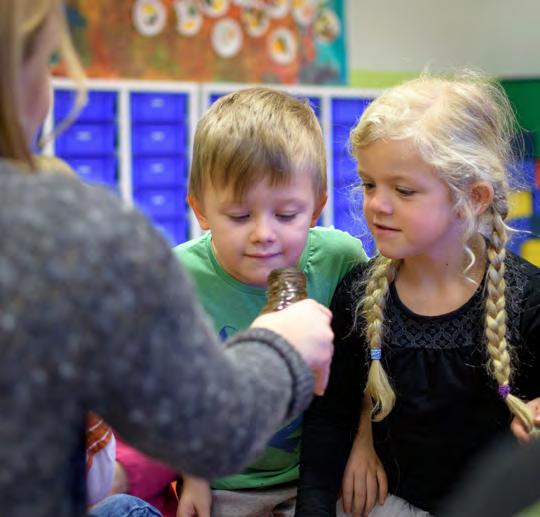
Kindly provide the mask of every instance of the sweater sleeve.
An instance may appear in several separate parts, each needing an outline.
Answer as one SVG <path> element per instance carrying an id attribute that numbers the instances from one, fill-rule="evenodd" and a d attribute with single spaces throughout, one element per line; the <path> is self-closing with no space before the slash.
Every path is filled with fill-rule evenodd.
<path id="1" fill-rule="evenodd" d="M 355 299 L 352 293 L 351 284 L 361 270 L 360 266 L 344 278 L 337 290 L 332 303 L 335 348 L 328 388 L 323 396 L 315 398 L 305 415 L 301 446 L 300 475 L 296 512 L 296 517 L 322 517 L 335 515 L 338 493 L 341 487 L 342 477 L 358 426 L 366 375 L 366 365 L 364 349 L 360 334 L 353 326 Z"/>
<path id="2" fill-rule="evenodd" d="M 224 351 L 196 300 L 188 278 L 164 241 L 145 219 L 132 211 L 112 208 L 99 197 L 100 219 L 115 219 L 107 231 L 93 236 L 88 249 L 77 249 L 82 264 L 80 277 L 72 277 L 69 285 L 72 295 L 71 332 L 79 335 L 87 354 L 84 366 L 84 378 L 88 385 L 88 405 L 104 418 L 126 441 L 142 451 L 184 472 L 203 477 L 221 476 L 241 469 L 263 449 L 267 440 L 279 425 L 305 408 L 311 399 L 313 387 L 313 375 L 298 353 L 281 337 L 266 329 L 251 329 L 236 335 Z M 75 264 L 77 257 L 70 257 Z"/>

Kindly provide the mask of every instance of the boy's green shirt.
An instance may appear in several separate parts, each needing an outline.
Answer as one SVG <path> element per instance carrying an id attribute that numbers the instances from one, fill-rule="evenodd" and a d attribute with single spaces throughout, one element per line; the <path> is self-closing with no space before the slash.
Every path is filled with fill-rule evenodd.
<path id="1" fill-rule="evenodd" d="M 266 289 L 242 284 L 222 269 L 213 252 L 210 232 L 176 247 L 174 253 L 191 275 L 201 303 L 212 319 L 216 330 L 223 339 L 249 326 L 259 314 L 266 301 Z M 357 264 L 368 260 L 360 241 L 344 232 L 328 228 L 319 227 L 310 229 L 306 244 L 298 265 L 306 275 L 308 295 L 325 306 L 329 306 L 336 287 L 345 274 Z M 270 441 L 266 450 L 244 473 L 212 481 L 212 489 L 234 489 L 266 487 L 298 480 L 299 449 L 301 417 L 285 424 Z"/>

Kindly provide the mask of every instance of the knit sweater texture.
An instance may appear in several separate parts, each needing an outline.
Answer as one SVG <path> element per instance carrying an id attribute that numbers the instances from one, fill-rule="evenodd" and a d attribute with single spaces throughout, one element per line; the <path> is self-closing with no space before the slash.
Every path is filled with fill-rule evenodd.
<path id="1" fill-rule="evenodd" d="M 184 272 L 161 237 L 141 215 L 121 204 L 112 194 L 59 175 L 25 174 L 6 161 L 0 161 L 0 382 L 0 505 L 2 516 L 76 516 L 85 514 L 85 471 L 84 424 L 87 411 L 97 412 L 131 444 L 181 470 L 199 476 L 216 477 L 240 470 L 262 450 L 275 428 L 304 409 L 311 397 L 313 378 L 307 366 L 287 342 L 269 330 L 253 329 L 234 336 L 225 353 L 197 302 Z"/>

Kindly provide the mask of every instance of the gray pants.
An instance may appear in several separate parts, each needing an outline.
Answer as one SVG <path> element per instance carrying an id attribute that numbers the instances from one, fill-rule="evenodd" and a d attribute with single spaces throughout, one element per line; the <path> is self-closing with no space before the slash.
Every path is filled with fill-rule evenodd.
<path id="1" fill-rule="evenodd" d="M 267 489 L 221 490 L 213 490 L 212 507 L 211 517 L 293 517 L 295 509 L 295 500 L 297 490 L 295 486 L 289 487 L 274 487 Z"/>
<path id="2" fill-rule="evenodd" d="M 406 500 L 388 493 L 388 495 L 383 506 L 377 504 L 369 515 L 369 517 L 430 517 L 429 513 L 410 504 Z M 336 517 L 344 517 L 349 516 L 343 511 L 342 502 L 340 499 L 336 511 Z"/>
<path id="3" fill-rule="evenodd" d="M 213 490 L 212 507 L 211 517 L 294 517 L 296 490 L 296 486 L 264 489 L 238 490 Z M 376 505 L 369 517 L 430 517 L 430 514 L 413 506 L 406 501 L 396 496 L 389 494 L 383 506 Z M 341 499 L 336 506 L 336 517 L 345 517 L 349 516 L 343 511 Z"/>

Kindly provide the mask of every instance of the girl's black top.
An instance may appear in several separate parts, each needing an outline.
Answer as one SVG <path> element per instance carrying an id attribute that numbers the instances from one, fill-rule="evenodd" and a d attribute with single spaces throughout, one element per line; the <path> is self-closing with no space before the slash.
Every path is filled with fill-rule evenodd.
<path id="1" fill-rule="evenodd" d="M 397 397 L 394 409 L 382 422 L 373 424 L 374 444 L 388 477 L 390 492 L 429 512 L 435 512 L 480 452 L 501 435 L 510 433 L 511 414 L 498 394 L 497 385 L 487 371 L 488 355 L 484 339 L 485 279 L 469 301 L 453 312 L 438 316 L 423 316 L 413 313 L 400 301 L 395 285 L 391 284 L 385 309 L 383 363 Z M 349 273 L 337 289 L 332 306 L 334 315 L 335 349 L 329 385 L 325 395 L 315 399 L 306 414 L 303 434 L 297 516 L 335 516 L 335 505 L 344 470 L 358 425 L 360 409 L 367 377 L 368 349 L 363 329 L 365 321 L 360 317 L 353 329 L 356 302 L 363 296 L 366 267 L 364 263 Z M 527 401 L 540 395 L 539 355 L 540 305 L 540 269 L 509 252 L 506 262 L 507 337 L 512 350 L 514 376 L 511 382 L 512 393 Z"/>

